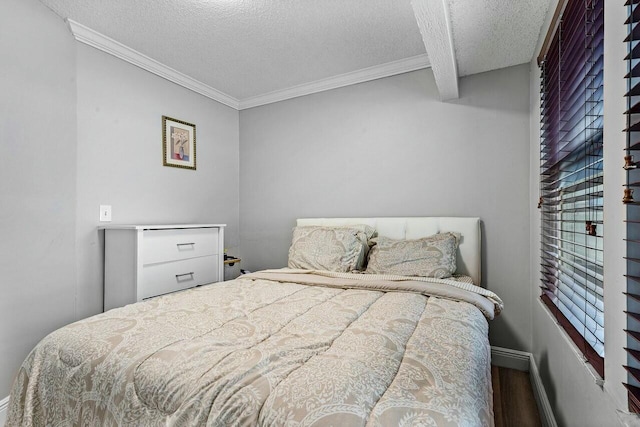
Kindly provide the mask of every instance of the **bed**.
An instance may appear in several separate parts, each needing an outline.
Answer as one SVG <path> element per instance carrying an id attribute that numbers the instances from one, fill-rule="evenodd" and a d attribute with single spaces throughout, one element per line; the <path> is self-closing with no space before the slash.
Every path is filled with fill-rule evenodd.
<path id="1" fill-rule="evenodd" d="M 311 426 L 493 426 L 493 416 L 488 321 L 501 312 L 502 303 L 498 296 L 480 286 L 480 221 L 476 218 L 368 218 L 298 219 L 289 256 L 289 268 L 252 273 L 231 281 L 207 285 L 142 301 L 70 324 L 46 336 L 25 360 L 16 377 L 11 393 L 7 425 L 194 426 L 264 425 Z M 349 238 L 361 239 L 364 232 L 352 232 L 356 226 L 374 230 L 362 244 L 372 265 L 376 255 L 384 266 L 384 244 L 402 245 L 436 237 L 430 244 L 437 245 L 455 235 L 454 275 L 446 278 L 397 275 L 395 269 L 369 274 L 362 266 L 347 272 L 295 266 L 299 253 L 344 261 L 346 255 L 324 239 L 309 243 L 310 230 L 343 234 Z"/>

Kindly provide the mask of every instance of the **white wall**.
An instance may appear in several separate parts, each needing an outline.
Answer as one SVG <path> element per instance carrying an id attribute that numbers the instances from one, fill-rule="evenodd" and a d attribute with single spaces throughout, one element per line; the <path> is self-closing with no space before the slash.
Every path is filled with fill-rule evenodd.
<path id="1" fill-rule="evenodd" d="M 626 180 L 622 169 L 625 141 L 622 130 L 625 126 L 624 114 L 625 105 L 624 101 L 626 64 L 622 59 L 626 54 L 626 47 L 622 41 L 626 36 L 626 27 L 620 24 L 626 19 L 626 11 L 621 2 L 605 2 L 604 153 L 605 175 L 604 250 L 605 358 L 605 387 L 598 386 L 593 375 L 579 357 L 574 346 L 539 300 L 540 217 L 536 204 L 539 193 L 539 144 L 540 140 L 539 89 L 539 70 L 534 60 L 531 64 L 531 147 L 530 151 L 531 171 L 530 179 L 531 253 L 531 288 L 536 289 L 531 302 L 533 309 L 533 353 L 559 425 L 574 426 L 611 426 L 620 424 L 619 412 L 627 409 L 626 392 L 622 384 L 627 379 L 622 365 L 626 364 L 625 343 L 626 316 L 623 312 L 626 306 L 625 298 L 622 293 L 626 288 L 624 274 L 626 270 L 624 261 L 625 251 L 625 211 L 622 202 L 622 185 Z M 540 47 L 557 2 L 551 4 L 546 26 L 541 33 L 539 43 Z M 640 419 L 634 416 L 626 419 L 629 425 L 640 425 Z"/>
<path id="2" fill-rule="evenodd" d="M 9 387 L 22 360 L 38 341 L 49 332 L 75 319 L 74 314 L 76 278 L 75 273 L 76 130 L 75 43 L 63 22 L 38 1 L 3 0 L 0 5 L 0 145 L 2 152 L 0 159 L 0 317 L 0 400 L 9 394 Z"/>
<path id="3" fill-rule="evenodd" d="M 297 217 L 327 216 L 480 216 L 483 221 L 483 283 L 505 300 L 506 310 L 491 326 L 491 341 L 495 345 L 523 350 L 530 350 L 531 290 L 526 284 L 529 273 L 529 66 L 524 65 L 460 79 L 461 98 L 453 102 L 440 103 L 432 72 L 423 70 L 241 111 L 240 116 L 240 215 L 243 268 L 254 269 L 285 266 L 292 228 Z"/>
<path id="4" fill-rule="evenodd" d="M 8 0 L 0 3 L 0 75 L 1 137 L 3 154 L 0 158 L 0 222 L 2 229 L 0 248 L 0 399 L 8 395 L 14 375 L 29 351 L 48 333 L 70 322 L 100 312 L 102 308 L 102 239 L 97 230 L 99 204 L 112 204 L 114 223 L 154 223 L 205 222 L 228 223 L 224 245 L 232 249 L 238 246 L 239 170 L 239 115 L 237 111 L 167 81 L 108 55 L 76 42 L 64 22 L 37 0 Z M 197 171 L 162 166 L 161 115 L 166 115 L 196 124 L 197 144 Z"/>
<path id="5" fill-rule="evenodd" d="M 102 311 L 103 237 L 96 230 L 99 204 L 112 204 L 114 223 L 226 223 L 225 246 L 232 252 L 238 245 L 239 115 L 236 111 L 84 44 L 77 43 L 78 103 L 77 222 L 76 233 L 78 252 L 77 264 L 78 284 L 78 315 L 80 319 Z M 196 124 L 197 171 L 162 166 L 162 115 Z"/>

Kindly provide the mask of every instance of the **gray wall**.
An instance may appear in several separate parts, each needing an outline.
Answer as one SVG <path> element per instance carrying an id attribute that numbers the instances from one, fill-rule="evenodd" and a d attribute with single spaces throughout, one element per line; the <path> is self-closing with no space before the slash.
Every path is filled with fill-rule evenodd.
<path id="1" fill-rule="evenodd" d="M 0 157 L 0 222 L 2 229 L 0 254 L 0 399 L 8 395 L 12 379 L 25 356 L 46 334 L 68 323 L 100 312 L 102 308 L 102 236 L 97 232 L 99 204 L 113 205 L 113 223 L 157 223 L 202 222 L 228 223 L 224 244 L 232 250 L 238 246 L 239 198 L 239 115 L 237 111 L 167 81 L 108 55 L 76 42 L 64 22 L 36 0 L 8 0 L 0 3 L 0 104 L 2 108 L 0 136 L 4 155 Z M 162 114 L 193 123 L 197 126 L 197 172 L 162 166 L 161 125 Z"/>
<path id="2" fill-rule="evenodd" d="M 504 298 L 506 310 L 491 326 L 490 338 L 493 345 L 530 350 L 531 289 L 526 282 L 529 272 L 529 66 L 525 65 L 467 77 L 460 80 L 461 98 L 453 102 L 440 103 L 432 72 L 423 70 L 241 111 L 240 116 L 240 243 L 244 268 L 253 269 L 285 266 L 292 228 L 297 217 L 328 216 L 480 216 L 484 225 L 483 283 Z"/>
<path id="3" fill-rule="evenodd" d="M 625 208 L 621 201 L 625 174 L 622 168 L 625 143 L 625 135 L 621 131 L 625 126 L 625 103 L 626 81 L 622 78 L 627 71 L 625 62 L 621 59 L 626 55 L 626 45 L 621 42 L 626 36 L 627 27 L 618 24 L 626 19 L 626 8 L 619 2 L 605 2 L 604 123 L 604 163 L 605 167 L 604 190 L 605 203 L 603 233 L 604 237 L 604 282 L 605 326 L 605 379 L 603 387 L 596 383 L 596 378 L 564 331 L 559 327 L 548 310 L 539 300 L 540 270 L 540 214 L 535 203 L 539 194 L 540 123 L 539 70 L 534 60 L 531 64 L 531 81 L 530 194 L 531 288 L 535 290 L 532 295 L 531 305 L 533 309 L 532 334 L 533 343 L 532 351 L 559 426 L 595 426 L 634 425 L 638 425 L 640 418 L 633 416 L 624 421 L 620 411 L 627 411 L 626 391 L 622 384 L 626 379 L 626 373 L 622 366 L 626 363 L 626 337 L 624 331 L 626 327 L 626 302 L 623 292 L 626 288 L 624 275 L 626 271 L 625 260 Z M 557 2 L 552 0 L 547 17 L 547 24 L 542 30 L 538 45 L 541 46 Z"/>
<path id="4" fill-rule="evenodd" d="M 238 246 L 239 113 L 235 110 L 192 92 L 96 49 L 77 43 L 78 103 L 77 228 L 78 317 L 82 318 L 102 311 L 102 272 L 103 266 L 102 235 L 96 230 L 99 204 L 113 205 L 113 223 L 226 223 L 225 246 L 231 251 Z M 163 115 L 196 124 L 197 171 L 162 166 L 161 121 Z"/>
<path id="5" fill-rule="evenodd" d="M 607 168 L 605 226 L 606 382 L 600 388 L 538 299 L 539 218 L 537 209 L 538 129 L 537 66 L 520 66 L 461 79 L 461 99 L 440 104 L 431 72 L 424 70 L 237 112 L 76 42 L 61 19 L 35 0 L 6 0 L 0 4 L 0 142 L 5 155 L 0 157 L 0 276 L 0 398 L 6 396 L 17 367 L 39 339 L 60 326 L 101 310 L 102 241 L 96 229 L 99 204 L 113 204 L 114 222 L 228 222 L 226 247 L 242 249 L 242 268 L 254 269 L 285 266 L 291 230 L 297 216 L 408 216 L 441 215 L 480 216 L 484 222 L 483 283 L 506 300 L 505 313 L 491 324 L 491 344 L 533 352 L 560 425 L 610 425 L 625 406 L 624 377 L 624 285 L 624 209 L 618 201 L 624 176 L 621 168 Z M 623 33 L 624 8 L 614 3 L 607 3 L 606 44 L 605 165 L 621 164 L 624 92 Z M 160 118 L 162 114 L 197 123 L 198 171 L 194 172 L 161 166 Z"/>
<path id="6" fill-rule="evenodd" d="M 19 365 L 27 354 L 44 335 L 74 319 L 76 276 L 75 278 L 76 135 L 75 41 L 62 21 L 37 1 L 3 0 L 0 5 L 0 145 L 3 154 L 0 158 L 0 370 L 0 399 L 8 395 L 10 384 Z"/>

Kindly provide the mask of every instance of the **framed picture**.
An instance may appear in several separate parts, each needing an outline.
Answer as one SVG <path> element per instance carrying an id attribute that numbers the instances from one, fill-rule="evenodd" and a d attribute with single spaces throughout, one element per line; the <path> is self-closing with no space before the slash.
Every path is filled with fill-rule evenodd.
<path id="1" fill-rule="evenodd" d="M 192 124 L 165 116 L 162 116 L 163 140 L 163 165 L 168 166 L 196 170 L 196 126 Z"/>

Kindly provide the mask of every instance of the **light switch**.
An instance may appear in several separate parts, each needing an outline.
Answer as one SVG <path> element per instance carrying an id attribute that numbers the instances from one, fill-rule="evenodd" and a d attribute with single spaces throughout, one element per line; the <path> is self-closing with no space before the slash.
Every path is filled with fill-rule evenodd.
<path id="1" fill-rule="evenodd" d="M 112 219 L 112 209 L 111 205 L 100 205 L 100 214 L 99 221 L 102 222 L 110 222 Z"/>

